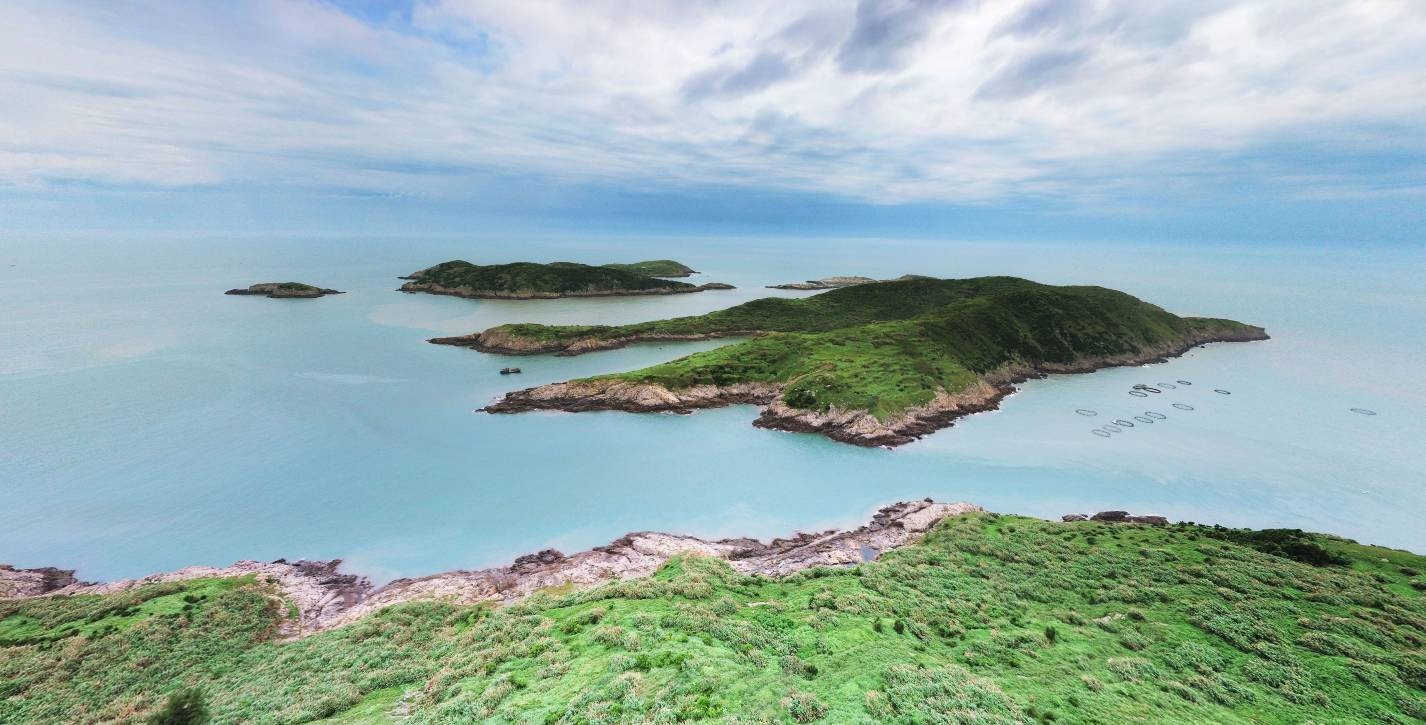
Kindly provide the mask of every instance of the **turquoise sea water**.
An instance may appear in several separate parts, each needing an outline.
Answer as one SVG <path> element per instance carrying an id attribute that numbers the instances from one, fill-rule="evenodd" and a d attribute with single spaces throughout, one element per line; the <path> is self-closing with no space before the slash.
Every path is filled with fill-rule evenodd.
<path id="1" fill-rule="evenodd" d="M 379 579 L 495 564 L 544 546 L 580 550 L 637 529 L 766 536 L 856 523 L 881 504 L 907 498 L 972 501 L 994 510 L 1050 517 L 1113 508 L 1230 525 L 1303 527 L 1426 552 L 1426 383 L 1419 374 L 1426 351 L 1426 257 L 1420 249 L 976 244 L 932 241 L 783 239 L 245 240 L 6 240 L 0 255 L 0 561 L 26 566 L 60 565 L 98 580 L 245 558 L 345 557 L 349 568 Z M 1051 283 L 1099 284 L 1127 291 L 1178 313 L 1230 317 L 1268 327 L 1270 342 L 1211 346 L 1167 364 L 1032 381 L 1001 407 L 895 451 L 855 448 L 813 436 L 755 430 L 751 406 L 674 415 L 538 413 L 496 417 L 472 411 L 508 389 L 645 365 L 727 342 L 643 346 L 576 357 L 503 358 L 423 342 L 511 321 L 624 322 L 704 312 L 773 293 L 766 284 L 840 274 L 895 276 L 910 272 L 943 276 L 1011 274 Z M 673 257 L 740 289 L 660 298 L 495 302 L 396 293 L 397 275 L 457 256 L 476 262 L 565 259 L 592 263 Z M 290 278 L 349 291 L 338 297 L 292 301 L 223 296 L 228 287 Z M 1090 428 L 1151 410 L 1168 418 L 1101 439 Z M 1143 400 L 1125 394 L 1133 383 L 1194 382 Z M 520 378 L 496 374 L 513 360 L 526 371 Z"/>

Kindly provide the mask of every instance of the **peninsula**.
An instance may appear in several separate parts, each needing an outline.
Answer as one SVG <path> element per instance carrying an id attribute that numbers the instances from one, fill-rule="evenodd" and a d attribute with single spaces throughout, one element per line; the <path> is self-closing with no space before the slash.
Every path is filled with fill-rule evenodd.
<path id="1" fill-rule="evenodd" d="M 246 288 L 238 288 L 227 290 L 224 294 L 231 295 L 248 295 L 265 296 L 271 298 L 285 298 L 304 299 L 321 297 L 327 295 L 344 294 L 340 291 L 297 282 L 282 282 L 278 283 L 260 283 L 251 285 Z"/>
<path id="2" fill-rule="evenodd" d="M 838 441 L 868 446 L 896 446 L 948 425 L 963 415 L 995 408 L 1016 382 L 1053 373 L 1089 372 L 1099 368 L 1161 361 L 1206 343 L 1267 339 L 1264 329 L 1226 319 L 1180 317 L 1124 293 L 1092 286 L 1050 286 L 1010 276 L 964 279 L 914 278 L 849 286 L 804 299 L 765 298 L 704 315 L 617 326 L 507 324 L 474 335 L 430 340 L 500 354 L 577 354 L 642 342 L 740 337 L 751 339 L 639 370 L 541 386 L 513 392 L 484 409 L 490 413 L 509 413 L 540 409 L 566 410 L 683 411 L 736 404 L 762 405 L 757 427 L 824 434 Z"/>
<path id="3" fill-rule="evenodd" d="M 859 529 L 801 534 L 768 542 L 640 532 L 571 556 L 549 548 L 504 566 L 401 579 L 378 588 L 332 561 L 241 562 L 225 568 L 197 567 L 120 582 L 84 585 L 68 571 L 0 568 L 0 622 L 0 722 L 131 722 L 180 706 L 204 710 L 217 722 L 613 722 L 944 722 L 1020 723 L 1053 722 L 1412 722 L 1426 716 L 1426 557 L 1303 531 L 1230 529 L 1112 511 L 1060 522 L 989 513 L 977 506 L 925 500 L 888 505 Z"/>
<path id="4" fill-rule="evenodd" d="M 731 285 L 716 282 L 697 285 L 665 279 L 639 269 L 647 269 L 659 272 L 685 272 L 669 276 L 685 276 L 693 270 L 671 260 L 659 260 L 622 265 L 595 266 L 569 262 L 540 263 L 522 262 L 492 265 L 477 265 L 461 260 L 453 260 L 424 269 L 403 277 L 407 282 L 400 287 L 400 291 L 429 293 L 479 299 L 546 299 L 568 297 L 659 295 L 701 292 L 709 290 L 732 289 Z"/>

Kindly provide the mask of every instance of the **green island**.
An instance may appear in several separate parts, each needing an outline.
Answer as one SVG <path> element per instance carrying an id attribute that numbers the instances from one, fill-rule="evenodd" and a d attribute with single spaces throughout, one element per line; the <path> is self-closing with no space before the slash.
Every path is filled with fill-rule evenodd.
<path id="1" fill-rule="evenodd" d="M 732 288 L 722 283 L 693 284 L 664 279 L 659 276 L 686 276 L 694 271 L 672 259 L 598 266 L 569 262 L 538 263 L 528 262 L 488 265 L 478 265 L 462 260 L 451 260 L 416 272 L 403 278 L 408 280 L 399 291 L 429 293 L 479 299 L 537 299 L 576 297 L 679 294 Z"/>
<path id="2" fill-rule="evenodd" d="M 278 634 L 295 609 L 261 576 L 145 584 L 114 594 L 55 596 L 0 601 L 0 722 L 119 722 L 182 710 L 205 712 L 217 722 L 296 723 L 470 722 L 531 723 L 757 722 L 782 723 L 1106 723 L 1156 721 L 1234 723 L 1414 723 L 1426 718 L 1426 557 L 1295 530 L 1250 531 L 1183 523 L 1161 526 L 1090 521 L 1063 523 L 987 512 L 942 518 L 924 537 L 859 565 L 807 569 L 785 576 L 742 575 L 722 559 L 675 553 L 651 576 L 582 589 L 552 587 L 505 606 L 418 600 L 385 607 L 344 625 L 292 640 Z"/>
<path id="3" fill-rule="evenodd" d="M 661 259 L 622 264 L 616 263 L 600 265 L 606 268 L 623 270 L 647 276 L 662 277 L 686 277 L 698 273 L 690 267 L 674 260 Z"/>
<path id="4" fill-rule="evenodd" d="M 282 282 L 278 283 L 258 283 L 245 288 L 236 288 L 225 291 L 226 295 L 248 295 L 265 296 L 271 298 L 285 298 L 304 299 L 321 297 L 327 295 L 344 294 L 340 291 L 299 282 Z"/>
<path id="5" fill-rule="evenodd" d="M 995 407 L 1016 381 L 1051 373 L 1088 372 L 1102 367 L 1160 361 L 1207 342 L 1266 340 L 1264 329 L 1223 318 L 1180 317 L 1125 293 L 1095 286 L 1050 286 L 1010 276 L 964 279 L 913 278 L 848 286 L 802 299 L 764 298 L 703 315 L 616 326 L 505 324 L 477 334 L 431 341 L 505 354 L 576 354 L 642 342 L 737 337 L 750 339 L 639 370 L 515 391 L 485 410 L 500 413 L 538 409 L 660 411 L 749 403 L 766 406 L 756 424 L 763 427 L 823 433 L 837 440 L 866 445 L 898 445 L 945 426 L 959 416 Z"/>

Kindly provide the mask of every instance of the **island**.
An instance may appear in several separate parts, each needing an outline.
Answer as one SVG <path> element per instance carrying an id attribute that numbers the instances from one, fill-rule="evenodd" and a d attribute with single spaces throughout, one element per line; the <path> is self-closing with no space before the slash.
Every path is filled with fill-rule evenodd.
<path id="1" fill-rule="evenodd" d="M 768 286 L 769 289 L 804 290 L 825 290 L 870 283 L 880 281 L 872 278 L 859 276 L 833 276 L 814 280 L 809 280 L 802 282 L 786 283 Z M 915 279 L 935 279 L 930 277 L 908 274 L 891 281 L 903 281 Z"/>
<path id="2" fill-rule="evenodd" d="M 663 259 L 629 263 L 617 263 L 601 265 L 606 268 L 618 269 L 652 277 L 672 277 L 676 278 L 687 277 L 698 273 L 690 267 L 674 260 Z"/>
<path id="3" fill-rule="evenodd" d="M 283 299 L 304 299 L 317 298 L 327 295 L 344 294 L 340 291 L 297 282 L 281 282 L 277 283 L 260 283 L 251 285 L 246 288 L 238 288 L 227 290 L 224 294 L 231 295 L 252 295 Z"/>
<path id="4" fill-rule="evenodd" d="M 472 335 L 430 340 L 499 354 L 578 354 L 642 342 L 742 337 L 750 339 L 643 369 L 513 391 L 482 410 L 495 414 L 534 410 L 676 412 L 738 404 L 763 406 L 755 425 L 778 430 L 821 433 L 837 441 L 870 446 L 897 446 L 949 425 L 961 416 L 996 408 L 1017 382 L 1054 373 L 1083 373 L 1101 368 L 1162 361 L 1205 343 L 1268 339 L 1263 328 L 1224 319 L 1178 316 L 1122 292 L 1094 286 L 1050 286 L 1010 276 L 963 279 L 916 278 L 855 285 L 800 299 L 764 298 L 708 314 L 618 326 L 506 324 Z"/>
<path id="5" fill-rule="evenodd" d="M 697 285 L 660 278 L 634 269 L 644 267 L 662 271 L 687 268 L 671 260 L 662 260 L 621 265 L 596 266 L 570 262 L 539 263 L 525 262 L 479 266 L 463 260 L 451 260 L 402 277 L 408 281 L 399 288 L 402 292 L 420 292 L 477 299 L 508 299 L 517 300 L 614 296 L 663 295 L 732 289 L 731 285 L 716 282 Z"/>
<path id="6" fill-rule="evenodd" d="M 769 542 L 637 531 L 585 552 L 538 551 L 502 566 L 395 580 L 379 588 L 333 561 L 247 561 L 221 568 L 199 566 L 127 581 L 95 584 L 0 566 L 0 581 L 22 579 L 19 598 L 0 599 L 0 722 L 199 722 L 170 715 L 201 712 L 216 722 L 659 722 L 990 723 L 1115 722 L 1410 723 L 1426 718 L 1426 556 L 1293 529 L 1236 529 L 1109 511 L 1064 522 L 992 513 L 974 505 L 926 500 L 889 504 L 853 531 L 810 531 Z"/>

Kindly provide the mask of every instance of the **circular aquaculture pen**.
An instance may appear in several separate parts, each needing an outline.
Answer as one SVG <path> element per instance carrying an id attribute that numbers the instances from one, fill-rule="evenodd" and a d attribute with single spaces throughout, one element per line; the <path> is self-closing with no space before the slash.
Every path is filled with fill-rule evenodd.
<path id="1" fill-rule="evenodd" d="M 1351 408 L 1350 411 L 1356 413 L 1363 415 L 1374 416 L 1378 414 L 1376 412 L 1369 409 L 1359 408 Z"/>
<path id="2" fill-rule="evenodd" d="M 1097 411 L 1086 409 L 1080 408 L 1082 409 L 1076 409 L 1075 413 L 1088 417 L 1092 417 L 1098 415 Z"/>
<path id="3" fill-rule="evenodd" d="M 1100 429 L 1094 429 L 1090 432 L 1100 437 L 1108 438 L 1112 435 L 1110 433 Z"/>
<path id="4" fill-rule="evenodd" d="M 1214 392 L 1219 394 L 1226 395 L 1231 395 L 1231 392 L 1226 390 L 1220 389 L 1214 389 Z"/>
<path id="5" fill-rule="evenodd" d="M 1144 415 L 1152 419 L 1158 420 L 1162 420 L 1167 418 L 1167 416 L 1163 414 L 1152 411 L 1146 411 Z"/>
<path id="6" fill-rule="evenodd" d="M 1194 410 L 1194 407 L 1190 405 L 1181 403 L 1173 403 L 1172 405 L 1173 407 L 1181 410 L 1190 411 Z"/>
<path id="7" fill-rule="evenodd" d="M 1130 390 L 1128 394 L 1138 397 L 1148 397 L 1148 394 L 1142 391 L 1138 390 Z"/>

